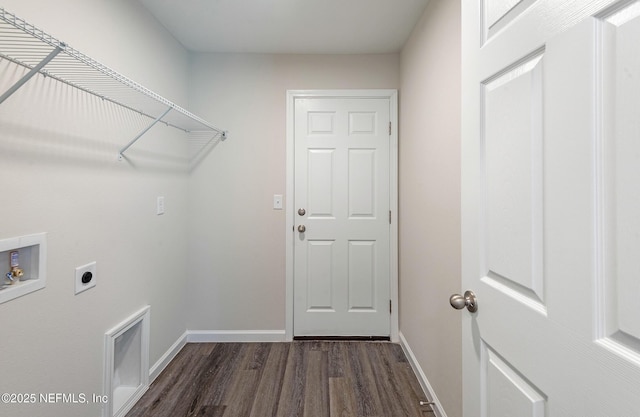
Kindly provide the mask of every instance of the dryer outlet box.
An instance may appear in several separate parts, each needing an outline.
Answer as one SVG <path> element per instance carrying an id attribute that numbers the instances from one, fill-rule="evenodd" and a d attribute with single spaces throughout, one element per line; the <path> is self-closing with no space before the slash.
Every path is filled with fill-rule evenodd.
<path id="1" fill-rule="evenodd" d="M 75 293 L 76 295 L 93 287 L 95 287 L 96 283 L 96 261 L 88 264 L 75 268 Z"/>

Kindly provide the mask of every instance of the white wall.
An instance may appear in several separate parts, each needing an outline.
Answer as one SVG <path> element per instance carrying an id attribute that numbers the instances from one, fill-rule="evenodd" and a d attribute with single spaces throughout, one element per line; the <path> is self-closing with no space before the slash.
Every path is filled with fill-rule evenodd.
<path id="1" fill-rule="evenodd" d="M 442 0 L 430 0 L 425 12 L 402 51 L 401 60 L 399 206 L 400 328 L 449 417 L 461 417 L 461 313 L 449 307 L 448 299 L 451 293 L 461 292 L 460 248 L 460 5 L 458 1 Z"/>
<path id="2" fill-rule="evenodd" d="M 0 106 L 0 188 L 3 198 L 0 207 L 0 239 L 40 232 L 48 232 L 47 288 L 0 305 L 0 393 L 69 393 L 102 394 L 104 333 L 144 305 L 151 304 L 151 365 L 158 359 L 185 330 L 185 289 L 187 193 L 188 174 L 183 160 L 186 152 L 182 135 L 165 126 L 153 130 L 131 149 L 131 163 L 116 162 L 116 152 L 150 121 L 39 75 Z M 134 2 L 127 0 L 63 0 L 52 2 L 33 0 L 3 0 L 2 6 L 53 35 L 180 104 L 186 105 L 188 53 Z M 0 405 L 1 416 L 100 416 L 100 406 L 64 404 Z M 97 260 L 97 287 L 75 297 L 74 293 L 74 267 Z M 2 62 L 0 92 L 8 88 L 8 78 L 16 79 L 23 71 Z M 157 195 L 166 197 L 166 215 L 154 215 Z"/>
<path id="3" fill-rule="evenodd" d="M 399 88 L 399 55 L 260 55 L 200 54 L 193 57 L 191 69 L 192 104 L 197 112 L 222 123 L 230 132 L 230 138 L 216 147 L 206 160 L 193 172 L 190 180 L 189 225 L 189 274 L 192 279 L 188 296 L 188 328 L 194 330 L 285 330 L 285 212 L 272 210 L 273 194 L 285 194 L 286 90 L 293 89 Z"/>

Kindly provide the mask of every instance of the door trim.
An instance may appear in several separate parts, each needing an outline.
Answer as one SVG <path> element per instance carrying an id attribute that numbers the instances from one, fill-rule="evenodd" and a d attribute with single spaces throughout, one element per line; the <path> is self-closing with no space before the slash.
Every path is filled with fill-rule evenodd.
<path id="1" fill-rule="evenodd" d="M 287 90 L 286 119 L 286 220 L 285 228 L 286 244 L 285 272 L 286 274 L 285 338 L 288 342 L 293 340 L 294 302 L 294 242 L 295 234 L 293 230 L 295 218 L 294 195 L 294 165 L 295 157 L 294 148 L 295 100 L 301 98 L 379 98 L 390 99 L 390 119 L 392 123 L 391 129 L 389 154 L 390 162 L 390 175 L 389 206 L 392 213 L 390 229 L 390 296 L 393 306 L 390 321 L 390 337 L 393 342 L 399 342 L 398 319 L 398 203 L 398 96 L 397 90 L 389 89 L 374 89 L 372 90 Z"/>

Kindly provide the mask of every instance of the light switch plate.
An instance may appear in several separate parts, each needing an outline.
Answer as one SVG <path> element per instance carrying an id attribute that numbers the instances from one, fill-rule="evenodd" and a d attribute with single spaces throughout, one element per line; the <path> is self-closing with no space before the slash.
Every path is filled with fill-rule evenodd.
<path id="1" fill-rule="evenodd" d="M 96 286 L 96 262 L 92 262 L 82 266 L 77 267 L 75 270 L 75 293 L 76 295 L 80 293 Z M 88 272 L 92 274 L 91 279 L 88 283 L 83 283 L 82 280 L 83 275 Z"/>
<path id="2" fill-rule="evenodd" d="M 283 208 L 283 196 L 281 195 L 274 195 L 273 204 L 273 208 L 278 210 L 282 210 Z"/>

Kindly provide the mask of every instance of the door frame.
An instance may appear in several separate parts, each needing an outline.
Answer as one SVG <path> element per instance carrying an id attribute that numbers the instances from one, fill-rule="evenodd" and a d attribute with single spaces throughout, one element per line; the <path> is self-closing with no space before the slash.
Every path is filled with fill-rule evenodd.
<path id="1" fill-rule="evenodd" d="M 295 100 L 303 98 L 376 98 L 389 99 L 391 128 L 389 153 L 390 163 L 390 174 L 389 207 L 392 212 L 390 230 L 390 298 L 393 306 L 390 318 L 390 337 L 393 342 L 399 342 L 398 317 L 398 196 L 398 92 L 394 89 L 369 89 L 365 90 L 287 90 L 286 115 L 286 217 L 285 228 L 286 244 L 285 271 L 286 275 L 285 308 L 285 341 L 293 341 L 294 333 L 294 242 L 295 236 L 294 229 L 295 217 L 294 196 L 295 150 L 294 145 L 295 133 Z"/>

